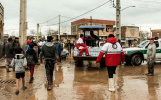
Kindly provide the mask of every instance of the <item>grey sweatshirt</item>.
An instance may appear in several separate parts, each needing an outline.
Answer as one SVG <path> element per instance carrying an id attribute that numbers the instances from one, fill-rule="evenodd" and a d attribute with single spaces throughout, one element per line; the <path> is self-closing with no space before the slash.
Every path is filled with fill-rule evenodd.
<path id="1" fill-rule="evenodd" d="M 25 72 L 25 68 L 27 67 L 27 61 L 24 55 L 22 54 L 16 54 L 11 63 L 11 66 L 14 67 L 15 67 L 15 72 L 17 73 L 21 73 Z"/>
<path id="2" fill-rule="evenodd" d="M 151 59 L 155 60 L 156 54 L 156 47 L 155 43 L 151 45 L 150 43 L 147 49 L 147 59 Z"/>

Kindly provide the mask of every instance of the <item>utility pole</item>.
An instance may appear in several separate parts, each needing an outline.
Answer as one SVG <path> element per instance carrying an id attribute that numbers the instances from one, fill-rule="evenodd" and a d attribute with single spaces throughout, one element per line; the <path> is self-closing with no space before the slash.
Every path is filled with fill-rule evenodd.
<path id="1" fill-rule="evenodd" d="M 39 24 L 37 24 L 37 41 L 38 43 L 39 35 Z"/>
<path id="2" fill-rule="evenodd" d="M 61 18 L 60 20 L 61 16 L 60 14 L 59 17 L 59 27 L 58 38 L 60 41 L 60 28 Z"/>
<path id="3" fill-rule="evenodd" d="M 116 38 L 121 40 L 121 12 L 120 9 L 121 11 L 120 0 L 116 0 Z"/>
<path id="4" fill-rule="evenodd" d="M 27 21 L 26 23 L 27 16 L 26 18 L 27 14 L 27 0 L 20 0 L 20 18 L 19 31 L 19 37 L 20 39 L 19 38 L 20 42 L 21 49 L 22 47 L 25 52 L 25 48 L 27 41 L 27 34 L 26 36 L 27 30 Z"/>
<path id="5" fill-rule="evenodd" d="M 92 27 L 92 16 L 90 16 L 90 24 Z"/>

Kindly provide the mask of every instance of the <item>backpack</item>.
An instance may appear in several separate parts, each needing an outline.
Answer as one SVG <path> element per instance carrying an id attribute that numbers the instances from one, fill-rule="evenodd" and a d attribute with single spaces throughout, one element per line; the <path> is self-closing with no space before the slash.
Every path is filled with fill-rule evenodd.
<path id="1" fill-rule="evenodd" d="M 26 60 L 27 58 L 27 65 L 35 65 L 34 55 L 33 57 L 33 55 L 29 55 L 28 53 Z"/>

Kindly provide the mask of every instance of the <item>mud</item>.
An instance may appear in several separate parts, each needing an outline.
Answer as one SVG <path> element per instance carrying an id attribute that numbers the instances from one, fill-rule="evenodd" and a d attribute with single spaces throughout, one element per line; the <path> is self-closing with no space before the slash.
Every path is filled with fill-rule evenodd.
<path id="1" fill-rule="evenodd" d="M 55 67 L 54 78 L 53 90 L 49 91 L 46 90 L 46 79 L 45 70 L 43 65 L 36 66 L 35 69 L 34 77 L 35 79 L 33 83 L 29 85 L 29 71 L 26 71 L 26 85 L 28 89 L 24 91 L 20 88 L 20 94 L 18 96 L 14 94 L 16 87 L 17 86 L 13 83 L 0 83 L 0 100 L 161 100 L 161 65 L 159 64 L 155 65 L 155 75 L 153 76 L 145 76 L 145 73 L 147 73 L 147 67 L 145 63 L 141 66 L 136 67 L 132 66 L 119 66 L 117 69 L 117 89 L 115 93 L 114 92 L 112 93 L 108 91 L 108 78 L 107 69 L 105 68 L 101 68 L 97 67 L 93 64 L 89 67 L 88 68 L 86 63 L 83 67 L 75 67 L 74 62 L 73 60 L 68 59 L 64 61 L 63 60 L 62 67 L 57 66 Z M 0 80 L 10 80 L 15 79 L 15 73 L 13 72 L 6 73 L 4 68 L 0 68 Z M 20 83 L 20 87 L 21 87 L 21 81 Z"/>

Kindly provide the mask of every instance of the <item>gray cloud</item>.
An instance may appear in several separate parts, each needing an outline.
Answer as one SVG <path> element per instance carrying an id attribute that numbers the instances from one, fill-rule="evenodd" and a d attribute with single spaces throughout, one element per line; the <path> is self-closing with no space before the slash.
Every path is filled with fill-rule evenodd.
<path id="1" fill-rule="evenodd" d="M 27 16 L 28 26 L 36 26 L 37 23 L 41 23 L 46 21 L 59 15 L 60 14 L 63 16 L 71 17 L 75 17 L 100 5 L 109 0 L 27 0 L 27 8 L 28 6 L 27 12 Z M 161 2 L 158 1 L 160 0 L 155 0 L 154 2 L 150 2 L 153 0 L 121 0 L 122 4 L 121 2 L 122 9 L 127 7 L 130 6 L 137 6 L 134 8 L 128 8 L 121 12 L 122 23 L 123 25 L 127 25 L 136 24 L 134 25 L 141 24 L 160 24 L 161 22 L 161 17 L 160 19 L 161 14 L 161 10 L 160 6 Z M 1 1 L 5 9 L 5 30 L 9 30 L 14 28 L 17 29 L 19 28 L 19 16 L 20 0 L 5 0 Z M 85 18 L 90 18 L 91 15 L 94 19 L 96 19 L 115 20 L 116 19 L 115 15 L 116 11 L 113 7 L 112 9 L 112 3 L 108 3 L 108 4 L 99 8 L 98 9 L 76 19 Z M 58 18 L 54 20 L 47 23 L 45 24 L 48 25 L 58 23 Z M 62 24 L 62 26 L 70 26 L 71 21 Z M 61 21 L 64 21 L 69 19 L 67 18 L 63 18 L 62 16 Z M 33 28 L 28 28 L 31 29 L 36 29 L 36 27 L 31 27 Z M 152 26 L 155 28 L 155 25 Z M 48 28 L 43 29 L 44 30 Z"/>

